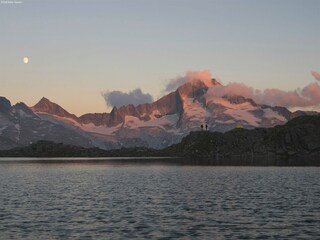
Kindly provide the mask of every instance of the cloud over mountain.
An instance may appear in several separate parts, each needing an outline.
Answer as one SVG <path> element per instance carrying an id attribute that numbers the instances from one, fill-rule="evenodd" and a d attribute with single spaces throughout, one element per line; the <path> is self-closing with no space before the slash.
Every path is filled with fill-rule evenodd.
<path id="1" fill-rule="evenodd" d="M 211 82 L 212 76 L 211 78 L 211 74 L 209 70 L 204 70 L 202 71 L 189 71 L 183 76 L 179 76 L 170 80 L 166 85 L 164 91 L 165 92 L 169 92 L 174 91 L 180 86 L 187 82 L 194 80 L 201 80 L 206 83 L 207 82 Z"/>
<path id="2" fill-rule="evenodd" d="M 141 89 L 137 88 L 129 92 L 115 91 L 107 91 L 103 93 L 102 94 L 104 98 L 107 105 L 107 106 L 114 107 L 118 107 L 129 104 L 138 105 L 144 103 L 149 103 L 153 101 L 153 97 L 149 94 L 147 93 L 143 93 Z"/>
<path id="3" fill-rule="evenodd" d="M 255 101 L 258 103 L 270 105 L 274 106 L 297 107 L 309 107 L 314 106 L 320 104 L 320 87 L 318 83 L 312 83 L 308 85 L 301 89 L 297 89 L 290 91 L 286 91 L 274 88 L 265 89 L 263 90 L 255 89 L 242 83 L 230 83 L 224 86 L 221 85 L 210 88 L 207 94 L 212 94 L 216 97 L 221 97 L 227 95 L 238 95 L 253 99 Z"/>
<path id="4" fill-rule="evenodd" d="M 320 73 L 315 71 L 311 71 L 312 76 L 317 80 L 320 81 Z"/>
<path id="5" fill-rule="evenodd" d="M 216 97 L 222 97 L 226 95 L 235 95 L 253 99 L 256 103 L 263 104 L 274 106 L 279 106 L 297 108 L 301 108 L 319 106 L 320 104 L 320 85 L 317 83 L 312 83 L 302 88 L 287 91 L 275 88 L 269 88 L 261 90 L 247 85 L 243 83 L 230 83 L 226 85 L 221 85 L 219 84 L 212 86 L 212 76 L 209 70 L 205 70 L 201 71 L 187 71 L 184 76 L 179 76 L 168 81 L 164 89 L 163 93 L 171 92 L 174 91 L 182 85 L 188 82 L 196 80 L 200 80 L 209 87 L 207 94 Z M 143 93 L 141 89 L 137 88 L 129 92 L 113 91 L 109 91 L 102 93 L 107 105 L 111 107 L 118 107 L 129 104 L 138 105 L 144 103 L 149 103 L 153 101 L 153 97 L 147 93 Z M 318 80 L 320 80 L 320 73 L 312 71 L 312 75 Z"/>

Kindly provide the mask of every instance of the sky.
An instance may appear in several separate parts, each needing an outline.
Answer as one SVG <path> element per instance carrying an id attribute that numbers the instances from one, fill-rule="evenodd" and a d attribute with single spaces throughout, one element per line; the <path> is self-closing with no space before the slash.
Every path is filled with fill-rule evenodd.
<path id="1" fill-rule="evenodd" d="M 14 103 L 22 101 L 31 107 L 44 96 L 59 104 L 69 111 L 78 115 L 89 112 L 101 112 L 110 111 L 111 107 L 104 101 L 104 96 L 113 91 L 133 93 L 137 90 L 155 99 L 162 96 L 167 83 L 190 71 L 200 71 L 207 70 L 223 83 L 240 82 L 258 89 L 277 88 L 287 91 L 303 87 L 315 81 L 314 73 L 318 74 L 320 70 L 320 0 L 222 0 L 89 0 L 26 0 L 0 1 L 0 96 L 4 96 Z M 29 64 L 22 63 L 25 56 L 29 58 Z"/>

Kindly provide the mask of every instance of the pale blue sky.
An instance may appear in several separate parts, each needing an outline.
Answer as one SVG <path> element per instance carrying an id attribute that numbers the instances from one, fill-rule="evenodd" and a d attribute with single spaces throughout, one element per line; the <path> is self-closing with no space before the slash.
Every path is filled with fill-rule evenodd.
<path id="1" fill-rule="evenodd" d="M 111 90 L 129 91 L 138 87 L 151 94 L 157 99 L 161 95 L 165 82 L 190 70 L 209 70 L 224 83 L 233 82 L 242 82 L 257 88 L 279 88 L 286 90 L 302 87 L 314 80 L 310 74 L 311 70 L 320 71 L 320 0 L 250 0 L 226 1 L 204 0 L 112 0 L 100 1 L 52 0 L 42 1 L 22 0 L 20 4 L 0 4 L 0 95 L 7 97 L 13 102 L 22 101 L 33 106 L 43 95 L 62 105 L 68 110 L 77 114 L 88 112 L 104 112 L 106 107 L 100 91 Z M 30 60 L 29 64 L 23 64 L 22 60 L 24 56 L 29 56 Z"/>

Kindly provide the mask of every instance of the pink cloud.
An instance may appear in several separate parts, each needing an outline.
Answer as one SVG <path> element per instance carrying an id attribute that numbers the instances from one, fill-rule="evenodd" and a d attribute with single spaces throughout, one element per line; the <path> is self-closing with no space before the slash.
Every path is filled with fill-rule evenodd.
<path id="1" fill-rule="evenodd" d="M 310 104 L 308 99 L 303 97 L 298 91 L 299 90 L 291 91 L 285 91 L 278 89 L 266 89 L 261 92 L 261 93 L 254 96 L 254 100 L 260 103 L 262 103 L 274 106 L 296 107 L 304 107 L 312 105 L 313 104 Z"/>
<path id="2" fill-rule="evenodd" d="M 236 95 L 241 96 L 252 99 L 256 102 L 261 104 L 265 104 L 273 106 L 298 107 L 309 107 L 316 106 L 320 104 L 320 86 L 316 83 L 312 83 L 306 86 L 301 89 L 297 89 L 289 91 L 285 91 L 280 89 L 272 88 L 261 90 L 248 86 L 243 83 L 237 83 L 233 82 L 235 83 L 230 83 L 224 86 L 222 85 L 217 85 L 210 87 L 207 94 L 211 95 L 212 94 L 216 97 L 222 97 L 226 95 Z M 174 91 L 180 86 L 187 82 L 195 80 L 201 80 L 206 83 L 207 82 L 211 82 L 212 77 L 210 71 L 205 70 L 203 71 L 190 71 L 185 74 L 185 76 L 180 76 L 170 80 L 167 84 L 165 88 L 165 92 Z M 320 80 L 320 73 L 312 71 L 312 75 L 318 80 Z"/>
<path id="3" fill-rule="evenodd" d="M 253 98 L 254 94 L 254 89 L 242 83 L 229 83 L 229 84 L 225 86 L 221 85 L 215 86 L 209 89 L 208 95 L 209 94 L 213 94 L 217 97 L 222 97 L 226 95 L 236 95 L 243 96 L 247 98 Z"/>
<path id="4" fill-rule="evenodd" d="M 301 94 L 305 97 L 309 99 L 309 101 L 315 104 L 319 104 L 320 102 L 320 85 L 319 87 L 318 83 L 313 83 L 308 85 L 303 89 L 302 90 Z"/>
<path id="5" fill-rule="evenodd" d="M 317 80 L 320 81 L 320 73 L 315 71 L 311 71 L 312 76 Z"/>
<path id="6" fill-rule="evenodd" d="M 209 89 L 208 94 L 213 94 L 217 97 L 221 97 L 227 95 L 237 95 L 252 99 L 256 102 L 261 104 L 265 104 L 274 106 L 297 107 L 307 107 L 314 106 L 320 104 L 320 87 L 317 83 L 313 83 L 305 86 L 302 90 L 298 89 L 291 91 L 286 91 L 278 89 L 265 89 L 263 90 L 255 89 L 242 83 L 230 83 L 225 86 L 215 86 Z"/>
<path id="7" fill-rule="evenodd" d="M 170 80 L 166 85 L 165 88 L 165 92 L 175 91 L 177 88 L 187 82 L 195 80 L 201 80 L 205 83 L 207 83 L 211 82 L 212 77 L 210 71 L 208 70 L 205 70 L 201 71 L 189 71 L 183 76 L 179 76 L 175 78 Z"/>

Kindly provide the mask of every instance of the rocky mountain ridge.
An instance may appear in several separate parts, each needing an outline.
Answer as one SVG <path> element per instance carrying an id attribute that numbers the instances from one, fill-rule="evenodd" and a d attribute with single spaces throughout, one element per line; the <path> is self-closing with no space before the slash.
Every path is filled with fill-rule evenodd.
<path id="1" fill-rule="evenodd" d="M 8 149 L 20 146 L 25 146 L 29 144 L 43 139 L 58 142 L 62 139 L 64 143 L 72 144 L 77 146 L 90 147 L 94 146 L 89 136 L 87 136 L 83 133 L 64 126 L 61 124 L 56 124 L 41 118 L 39 115 L 34 113 L 31 108 L 30 108 L 23 103 L 18 103 L 12 106 L 8 99 L 1 97 L 0 100 L 0 149 Z"/>
<path id="2" fill-rule="evenodd" d="M 249 129 L 260 128 L 267 128 L 284 124 L 292 118 L 303 115 L 312 115 L 318 113 L 297 111 L 293 113 L 286 108 L 278 106 L 270 106 L 256 103 L 251 99 L 236 95 L 219 97 L 209 93 L 209 89 L 221 85 L 214 79 L 205 81 L 195 79 L 182 85 L 174 91 L 164 96 L 155 102 L 142 104 L 135 106 L 131 104 L 117 108 L 115 106 L 110 113 L 88 113 L 78 117 L 46 98 L 42 98 L 36 105 L 30 108 L 22 103 L 11 106 L 10 101 L 4 98 L 0 98 L 0 138 L 3 143 L 2 150 L 14 146 L 23 146 L 38 140 L 47 140 L 58 141 L 62 139 L 64 143 L 86 147 L 93 146 L 105 149 L 128 147 L 148 147 L 161 149 L 178 142 L 190 132 L 200 130 L 200 125 L 207 125 L 209 131 L 225 132 L 238 127 Z M 18 132 L 23 133 L 18 136 Z"/>

